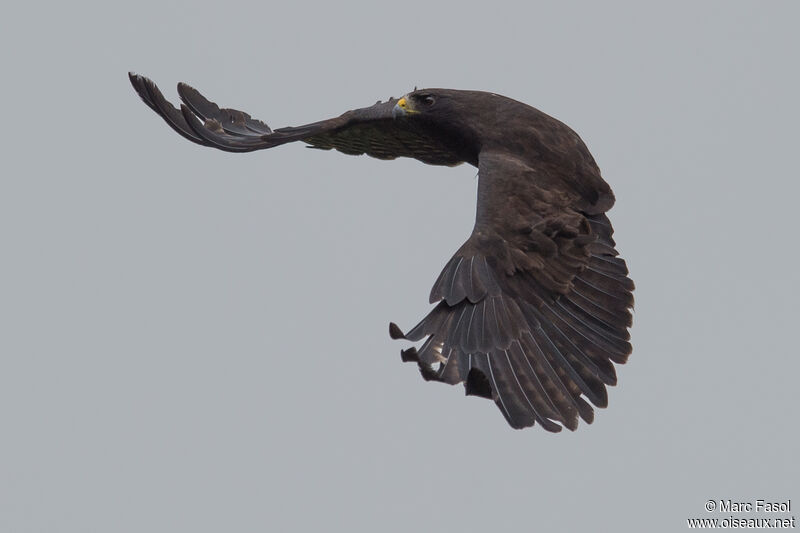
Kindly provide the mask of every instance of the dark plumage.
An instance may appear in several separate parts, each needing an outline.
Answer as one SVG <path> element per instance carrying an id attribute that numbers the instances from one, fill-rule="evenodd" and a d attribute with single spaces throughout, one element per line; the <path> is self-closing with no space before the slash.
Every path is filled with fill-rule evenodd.
<path id="1" fill-rule="evenodd" d="M 271 130 L 266 124 L 240 111 L 219 108 L 185 83 L 177 87 L 183 103 L 179 111 L 164 99 L 154 82 L 132 73 L 129 78 L 140 97 L 182 136 L 199 144 L 233 152 L 260 150 L 299 140 L 317 148 L 389 159 L 408 156 L 433 165 L 473 164 L 479 171 L 477 214 L 472 234 L 445 266 L 431 290 L 430 303 L 437 303 L 428 315 L 407 333 L 390 323 L 391 338 L 425 342 L 401 352 L 403 361 L 417 362 L 424 379 L 465 385 L 467 394 L 493 399 L 511 426 L 520 429 L 537 423 L 550 432 L 577 428 L 579 417 L 591 424 L 594 415 L 592 406 L 607 407 L 607 386 L 617 384 L 614 363 L 623 364 L 631 352 L 628 329 L 632 325 L 633 288 L 625 262 L 617 254 L 607 213 L 615 199 L 583 141 L 567 125 L 527 105 L 492 93 L 443 89 L 415 90 L 399 100 L 393 99 L 312 124 Z"/>

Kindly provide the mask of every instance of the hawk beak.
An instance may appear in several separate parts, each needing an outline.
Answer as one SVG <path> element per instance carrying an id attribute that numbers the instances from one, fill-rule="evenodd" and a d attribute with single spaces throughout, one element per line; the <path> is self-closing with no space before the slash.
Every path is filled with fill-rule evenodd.
<path id="1" fill-rule="evenodd" d="M 399 116 L 405 116 L 409 114 L 417 113 L 417 111 L 411 109 L 406 98 L 404 96 L 398 100 L 396 104 L 392 110 L 392 116 L 395 120 Z"/>

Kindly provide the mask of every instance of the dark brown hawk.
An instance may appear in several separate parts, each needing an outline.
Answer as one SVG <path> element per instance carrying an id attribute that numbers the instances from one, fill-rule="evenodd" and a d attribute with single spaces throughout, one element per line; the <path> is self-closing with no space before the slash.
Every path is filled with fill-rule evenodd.
<path id="1" fill-rule="evenodd" d="M 624 364 L 632 350 L 628 328 L 632 325 L 633 285 L 624 260 L 618 257 L 607 212 L 614 205 L 614 196 L 581 138 L 563 123 L 525 104 L 492 93 L 443 89 L 424 89 L 308 125 L 273 130 L 244 112 L 219 107 L 186 84 L 177 85 L 182 107 L 174 108 L 150 79 L 130 73 L 130 80 L 140 97 L 178 133 L 195 143 L 233 152 L 250 152 L 300 140 L 316 148 L 386 159 L 408 156 L 429 164 L 451 166 L 466 162 L 479 168 L 476 222 L 472 234 L 445 266 L 431 290 L 430 302 L 437 304 L 422 321 L 406 333 L 393 323 L 389 325 L 391 338 L 425 342 L 401 352 L 403 361 L 417 362 L 424 379 L 452 384 L 465 383 L 466 394 L 493 399 L 512 428 L 524 428 L 538 423 L 547 431 L 576 430 L 579 417 L 591 424 L 594 414 L 592 406 L 607 407 L 607 385 L 616 385 L 615 363 Z"/>

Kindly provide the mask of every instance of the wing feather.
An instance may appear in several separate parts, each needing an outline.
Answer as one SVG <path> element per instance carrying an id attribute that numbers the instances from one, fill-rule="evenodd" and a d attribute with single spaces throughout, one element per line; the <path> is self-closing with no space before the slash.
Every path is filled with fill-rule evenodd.
<path id="1" fill-rule="evenodd" d="M 216 104 L 207 100 L 199 91 L 184 83 L 178 83 L 178 93 L 182 101 L 192 112 L 203 120 L 217 120 L 225 132 L 235 135 L 260 137 L 272 133 L 268 125 L 261 121 L 253 118 L 248 114 L 239 110 L 221 108 Z"/>

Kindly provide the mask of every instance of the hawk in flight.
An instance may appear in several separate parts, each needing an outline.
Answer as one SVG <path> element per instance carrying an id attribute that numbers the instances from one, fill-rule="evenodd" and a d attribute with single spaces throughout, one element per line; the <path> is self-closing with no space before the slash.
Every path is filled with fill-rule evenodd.
<path id="1" fill-rule="evenodd" d="M 616 201 L 583 141 L 567 125 L 527 105 L 493 93 L 444 89 L 424 89 L 311 124 L 275 129 L 241 111 L 218 107 L 187 84 L 179 84 L 180 110 L 169 103 L 150 79 L 130 73 L 130 80 L 139 97 L 177 132 L 194 143 L 232 152 L 250 152 L 300 140 L 315 148 L 386 159 L 408 156 L 428 164 L 452 166 L 466 162 L 478 168 L 477 214 L 472 234 L 450 259 L 433 285 L 429 302 L 436 305 L 416 326 L 405 332 L 392 322 L 388 330 L 392 338 L 423 343 L 400 352 L 403 361 L 417 363 L 424 379 L 452 384 L 463 383 L 467 394 L 492 399 L 513 429 L 539 425 L 549 431 L 576 430 L 579 418 L 590 424 L 595 416 L 592 406 L 607 407 L 607 386 L 616 385 L 615 364 L 625 363 L 632 350 L 628 329 L 632 326 L 633 286 L 624 260 L 618 256 L 607 213 Z"/>

